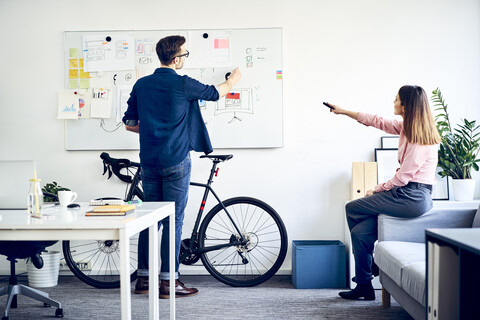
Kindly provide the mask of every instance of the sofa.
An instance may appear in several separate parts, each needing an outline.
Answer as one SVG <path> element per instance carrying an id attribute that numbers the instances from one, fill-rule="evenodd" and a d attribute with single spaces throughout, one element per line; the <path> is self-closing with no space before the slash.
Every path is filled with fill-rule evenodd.
<path id="1" fill-rule="evenodd" d="M 416 320 L 426 318 L 426 261 L 425 230 L 431 228 L 463 228 L 480 227 L 480 208 L 477 202 L 447 202 L 437 204 L 427 213 L 417 218 L 410 219 L 398 218 L 382 215 L 378 216 L 378 242 L 375 247 L 374 259 L 380 270 L 379 275 L 382 288 L 382 304 L 385 308 L 390 306 L 390 295 Z"/>

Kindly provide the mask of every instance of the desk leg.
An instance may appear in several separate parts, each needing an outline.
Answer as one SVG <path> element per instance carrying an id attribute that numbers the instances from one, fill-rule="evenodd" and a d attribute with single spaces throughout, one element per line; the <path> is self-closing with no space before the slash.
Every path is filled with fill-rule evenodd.
<path id="1" fill-rule="evenodd" d="M 158 274 L 159 265 L 158 261 L 159 259 L 158 234 L 158 228 L 157 226 L 158 222 L 154 221 L 153 225 L 149 227 L 149 319 L 154 320 L 159 319 L 159 297 Z"/>
<path id="2" fill-rule="evenodd" d="M 176 239 L 175 230 L 175 209 L 173 209 L 173 213 L 170 215 L 169 232 L 169 258 L 170 280 L 170 320 L 175 320 L 175 316 L 176 312 L 175 307 L 175 237 Z"/>
<path id="3" fill-rule="evenodd" d="M 129 246 L 130 248 L 129 238 L 126 234 L 126 230 L 120 230 L 119 240 L 120 254 L 120 281 L 121 303 L 121 320 L 131 320 L 131 303 L 130 280 L 130 268 L 129 263 L 130 259 Z"/>

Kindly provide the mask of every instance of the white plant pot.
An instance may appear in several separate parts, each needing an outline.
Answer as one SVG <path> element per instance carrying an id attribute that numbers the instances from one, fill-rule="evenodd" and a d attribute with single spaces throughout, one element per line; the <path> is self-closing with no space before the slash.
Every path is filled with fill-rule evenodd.
<path id="1" fill-rule="evenodd" d="M 475 188 L 475 183 L 476 183 L 474 179 L 452 179 L 452 184 L 454 197 L 456 201 L 469 201 L 473 200 Z"/>
<path id="2" fill-rule="evenodd" d="M 56 251 L 50 251 L 46 252 L 42 252 L 41 256 L 44 262 L 44 268 L 38 269 L 34 266 L 30 260 L 27 263 L 28 282 L 31 287 L 43 288 L 56 286 L 58 283 L 59 270 L 60 262 L 60 252 Z"/>

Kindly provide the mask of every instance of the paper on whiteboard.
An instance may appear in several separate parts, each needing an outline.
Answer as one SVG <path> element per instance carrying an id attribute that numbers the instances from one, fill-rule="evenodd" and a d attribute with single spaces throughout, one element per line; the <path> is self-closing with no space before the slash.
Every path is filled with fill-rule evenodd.
<path id="1" fill-rule="evenodd" d="M 186 45 L 188 50 L 190 53 L 189 57 L 185 60 L 184 68 L 206 68 L 231 67 L 231 37 L 229 31 L 204 32 L 202 31 L 192 31 L 188 33 L 188 37 Z"/>
<path id="2" fill-rule="evenodd" d="M 103 34 L 101 35 L 84 35 L 82 38 L 84 62 L 86 72 L 110 71 L 125 70 L 135 70 L 134 47 L 134 39 L 133 35 L 127 34 Z"/>
<path id="3" fill-rule="evenodd" d="M 128 101 L 131 92 L 133 87 L 131 86 L 120 85 L 116 87 L 116 98 L 115 103 L 116 117 L 116 121 L 118 122 L 122 122 L 122 118 L 128 107 L 127 101 Z"/>
<path id="4" fill-rule="evenodd" d="M 78 96 L 72 91 L 60 91 L 58 94 L 58 108 L 57 119 L 78 119 L 79 101 Z"/>
<path id="5" fill-rule="evenodd" d="M 100 88 L 92 88 L 91 93 L 91 103 L 90 118 L 111 118 L 112 98 L 112 94 L 110 89 Z"/>

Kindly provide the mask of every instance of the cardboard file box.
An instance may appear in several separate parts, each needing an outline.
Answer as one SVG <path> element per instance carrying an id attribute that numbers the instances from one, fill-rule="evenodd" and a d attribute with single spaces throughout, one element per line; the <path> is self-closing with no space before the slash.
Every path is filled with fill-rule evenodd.
<path id="1" fill-rule="evenodd" d="M 296 289 L 333 288 L 346 288 L 346 255 L 345 246 L 341 241 L 335 240 L 330 241 L 324 240 L 294 240 L 292 243 L 292 281 Z"/>
<path id="2" fill-rule="evenodd" d="M 351 200 L 355 200 L 361 198 L 365 196 L 366 191 L 373 190 L 377 183 L 377 162 L 352 162 L 352 170 L 351 193 Z"/>

